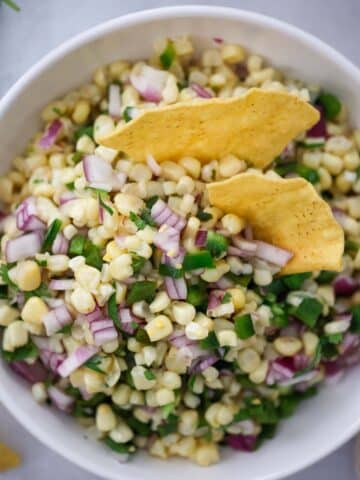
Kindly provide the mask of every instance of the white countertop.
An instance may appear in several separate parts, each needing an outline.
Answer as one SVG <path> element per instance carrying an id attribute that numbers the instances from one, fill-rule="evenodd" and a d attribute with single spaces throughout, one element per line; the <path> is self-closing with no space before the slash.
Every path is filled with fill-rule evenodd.
<path id="1" fill-rule="evenodd" d="M 358 25 L 360 17 L 360 0 L 354 0 L 278 0 L 203 0 L 179 2 L 175 0 L 168 1 L 158 0 L 90 0 L 83 1 L 65 0 L 17 0 L 22 9 L 18 15 L 4 6 L 0 6 L 0 96 L 36 61 L 61 42 L 91 26 L 101 22 L 132 11 L 163 6 L 178 5 L 178 3 L 232 6 L 264 13 L 292 23 L 316 35 L 343 53 L 355 63 L 360 65 L 360 30 Z M 72 465 L 42 445 L 32 437 L 0 406 L 0 437 L 20 452 L 24 460 L 21 468 L 1 475 L 1 479 L 8 480 L 85 480 L 97 480 L 97 478 Z M 353 457 L 353 442 L 350 442 L 339 450 L 305 471 L 291 477 L 287 480 L 356 480 Z"/>

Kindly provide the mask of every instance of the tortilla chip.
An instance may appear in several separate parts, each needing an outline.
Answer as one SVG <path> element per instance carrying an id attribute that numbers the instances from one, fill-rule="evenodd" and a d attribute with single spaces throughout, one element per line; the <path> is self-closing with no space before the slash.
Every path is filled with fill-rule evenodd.
<path id="1" fill-rule="evenodd" d="M 344 237 L 343 230 L 336 221 L 329 206 L 317 193 L 313 186 L 303 178 L 285 179 L 274 179 L 261 174 L 253 173 L 244 173 L 224 181 L 213 183 L 207 185 L 210 203 L 227 213 L 233 213 L 247 220 L 254 230 L 255 237 L 259 239 L 292 252 L 294 256 L 282 270 L 280 274 L 289 274 L 319 270 L 323 269 L 337 271 L 341 270 L 341 261 L 344 248 Z"/>
<path id="2" fill-rule="evenodd" d="M 273 161 L 282 151 L 289 142 L 300 133 L 308 129 L 319 120 L 319 112 L 308 103 L 289 93 L 268 91 L 255 88 L 238 98 L 216 98 L 188 103 L 179 103 L 144 111 L 137 117 L 108 136 L 101 139 L 99 144 L 124 152 L 137 161 L 145 161 L 147 154 L 152 154 L 157 161 L 176 160 L 184 156 L 193 156 L 204 162 L 230 154 L 234 154 L 259 168 L 263 168 Z"/>
<path id="3" fill-rule="evenodd" d="M 0 442 L 0 472 L 3 472 L 10 469 L 15 468 L 20 465 L 21 461 L 20 462 L 20 458 L 17 454 L 17 453 L 12 450 L 4 444 Z"/>

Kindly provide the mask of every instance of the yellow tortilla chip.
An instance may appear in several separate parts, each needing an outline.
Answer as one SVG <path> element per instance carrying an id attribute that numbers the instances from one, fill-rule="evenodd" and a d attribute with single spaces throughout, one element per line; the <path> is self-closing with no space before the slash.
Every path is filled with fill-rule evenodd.
<path id="1" fill-rule="evenodd" d="M 0 442 L 0 472 L 3 472 L 10 469 L 15 468 L 20 465 L 20 458 L 17 454 L 17 453 L 12 450 L 4 444 Z"/>
<path id="2" fill-rule="evenodd" d="M 255 88 L 238 98 L 216 98 L 188 103 L 180 103 L 144 111 L 137 117 L 108 136 L 101 139 L 100 144 L 124 152 L 137 161 L 145 161 L 148 154 L 152 154 L 157 161 L 176 160 L 184 156 L 193 156 L 204 162 L 230 154 L 234 154 L 260 168 L 267 167 L 292 139 L 315 124 L 319 118 L 319 112 L 308 103 L 289 93 L 268 91 Z"/>
<path id="3" fill-rule="evenodd" d="M 285 179 L 274 179 L 261 174 L 253 173 L 244 173 L 224 181 L 212 183 L 207 186 L 210 203 L 228 213 L 233 213 L 247 220 L 254 230 L 255 237 L 259 239 L 292 252 L 294 256 L 282 270 L 280 274 L 289 274 L 313 271 L 324 269 L 337 271 L 341 270 L 341 261 L 344 248 L 344 236 L 343 231 L 334 218 L 329 206 L 317 193 L 313 186 L 303 178 Z"/>

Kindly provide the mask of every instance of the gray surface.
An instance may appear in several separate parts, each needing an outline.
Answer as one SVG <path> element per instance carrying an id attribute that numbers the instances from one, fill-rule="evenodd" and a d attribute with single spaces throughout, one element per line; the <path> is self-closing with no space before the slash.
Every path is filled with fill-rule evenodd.
<path id="1" fill-rule="evenodd" d="M 132 11 L 163 6 L 178 5 L 178 1 L 144 0 L 17 0 L 22 9 L 21 13 L 17 14 L 5 7 L 0 7 L 0 96 L 35 62 L 51 49 L 70 37 L 95 24 Z M 231 0 L 203 1 L 199 0 L 195 2 L 188 1 L 183 4 L 196 4 L 232 6 L 264 13 L 292 23 L 316 35 L 343 53 L 355 63 L 360 64 L 359 48 L 360 32 L 358 25 L 360 17 L 360 0 L 354 0 L 268 0 Z M 41 445 L 28 434 L 0 407 L 0 439 L 5 439 L 23 454 L 24 460 L 23 468 L 1 476 L 5 480 L 47 480 L 50 474 L 52 480 L 96 480 L 96 478 L 73 466 Z M 287 480 L 356 480 L 353 462 L 353 441 L 335 453 L 308 469 Z"/>

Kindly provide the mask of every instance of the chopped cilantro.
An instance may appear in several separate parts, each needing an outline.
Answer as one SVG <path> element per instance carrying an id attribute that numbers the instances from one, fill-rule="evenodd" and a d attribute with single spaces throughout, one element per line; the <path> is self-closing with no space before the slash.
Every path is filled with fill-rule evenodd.
<path id="1" fill-rule="evenodd" d="M 42 252 L 46 252 L 50 251 L 56 237 L 60 231 L 62 225 L 62 221 L 59 219 L 55 219 L 50 225 L 48 230 L 45 236 L 42 247 Z"/>
<path id="2" fill-rule="evenodd" d="M 152 381 L 150 380 L 155 380 L 156 378 L 155 374 L 150 370 L 149 369 L 145 369 L 144 371 L 144 375 L 147 380 Z"/>
<path id="3" fill-rule="evenodd" d="M 73 191 L 75 190 L 75 186 L 74 182 L 68 182 L 70 183 L 66 183 L 65 185 L 68 190 Z"/>
<path id="4" fill-rule="evenodd" d="M 113 321 L 116 327 L 120 330 L 121 330 L 121 326 L 118 315 L 118 306 L 116 300 L 116 293 L 114 292 L 110 297 L 108 301 L 107 308 L 108 315 Z"/>
<path id="5" fill-rule="evenodd" d="M 165 418 L 168 418 L 170 414 L 174 411 L 175 406 L 175 402 L 171 402 L 171 403 L 164 405 L 161 407 L 163 414 Z"/>
<path id="6" fill-rule="evenodd" d="M 134 283 L 129 287 L 129 291 L 127 297 L 127 304 L 131 305 L 141 300 L 146 300 L 149 304 L 154 299 L 156 291 L 156 282 L 152 281 L 140 281 Z"/>
<path id="7" fill-rule="evenodd" d="M 76 165 L 82 161 L 84 154 L 83 152 L 77 151 L 72 155 L 71 160 L 74 166 L 75 165 Z"/>
<path id="8" fill-rule="evenodd" d="M 215 333 L 216 332 L 211 331 L 207 337 L 199 341 L 200 348 L 210 350 L 215 350 L 220 347 L 220 345 Z"/>
<path id="9" fill-rule="evenodd" d="M 139 273 L 144 266 L 146 262 L 146 258 L 136 254 L 132 254 L 132 266 L 134 274 L 135 274 Z"/>
<path id="10" fill-rule="evenodd" d="M 102 359 L 99 355 L 95 355 L 92 357 L 84 363 L 84 366 L 90 369 L 99 373 L 104 374 L 105 372 L 98 366 L 102 364 Z"/>
<path id="11" fill-rule="evenodd" d="M 117 453 L 124 454 L 132 453 L 135 452 L 135 448 L 132 444 L 122 443 L 118 443 L 113 440 L 108 436 L 103 439 L 104 443 L 111 449 Z"/>
<path id="12" fill-rule="evenodd" d="M 1 350 L 1 354 L 5 361 L 9 362 L 18 361 L 24 360 L 30 358 L 36 358 L 39 352 L 38 353 L 38 348 L 31 342 L 29 342 L 29 343 L 12 351 L 12 352 L 4 350 Z"/>
<path id="13" fill-rule="evenodd" d="M 212 219 L 213 218 L 212 214 L 204 211 L 199 211 L 197 214 L 197 218 L 200 220 L 205 222 Z"/>
<path id="14" fill-rule="evenodd" d="M 223 297 L 221 301 L 221 305 L 222 304 L 230 303 L 232 301 L 232 297 L 230 293 L 228 292 L 226 292 Z"/>
<path id="15" fill-rule="evenodd" d="M 94 132 L 94 128 L 93 125 L 90 125 L 86 126 L 82 126 L 77 129 L 74 133 L 74 138 L 76 143 L 79 139 L 81 137 L 84 135 L 86 135 L 93 139 Z"/>

